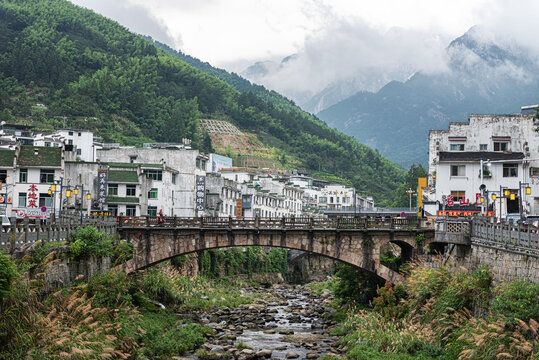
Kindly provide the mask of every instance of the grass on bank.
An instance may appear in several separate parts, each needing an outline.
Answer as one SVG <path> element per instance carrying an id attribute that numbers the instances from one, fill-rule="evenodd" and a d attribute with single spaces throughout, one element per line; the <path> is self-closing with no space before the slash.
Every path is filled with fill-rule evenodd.
<path id="1" fill-rule="evenodd" d="M 114 246 L 111 238 L 92 229 L 79 229 L 66 243 L 52 243 L 38 244 L 32 254 L 20 260 L 17 264 L 4 255 L 0 255 L 0 359 L 147 359 L 169 359 L 197 349 L 213 330 L 199 324 L 185 322 L 176 317 L 175 312 L 202 310 L 215 306 L 235 306 L 253 301 L 253 296 L 242 290 L 247 284 L 226 279 L 190 278 L 182 276 L 177 268 L 167 263 L 156 266 L 132 276 L 113 271 L 95 276 L 87 282 L 69 286 L 47 296 L 41 293 L 42 282 L 30 276 L 29 270 L 38 278 L 42 278 L 48 265 L 65 257 L 79 262 L 92 255 L 111 256 L 119 261 L 127 258 L 132 249 L 122 244 Z"/>
<path id="2" fill-rule="evenodd" d="M 417 265 L 412 268 L 405 284 L 393 286 L 389 282 L 377 290 L 377 296 L 372 301 L 372 309 L 351 306 L 345 319 L 331 334 L 342 336 L 342 342 L 347 346 L 347 356 L 352 359 L 460 359 L 498 360 L 503 359 L 539 359 L 539 285 L 523 280 L 492 286 L 492 273 L 485 267 L 481 267 L 470 273 L 466 271 L 452 272 L 445 268 L 433 269 Z"/>

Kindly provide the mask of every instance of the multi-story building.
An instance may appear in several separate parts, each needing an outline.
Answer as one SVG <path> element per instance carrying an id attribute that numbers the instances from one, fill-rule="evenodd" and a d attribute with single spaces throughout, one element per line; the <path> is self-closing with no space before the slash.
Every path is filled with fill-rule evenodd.
<path id="1" fill-rule="evenodd" d="M 435 199 L 430 199 L 438 202 L 454 215 L 468 215 L 489 210 L 502 217 L 509 213 L 519 213 L 521 204 L 524 213 L 539 214 L 539 137 L 535 130 L 538 124 L 532 114 L 512 114 L 510 115 L 470 115 L 467 122 L 451 122 L 448 130 L 430 130 L 429 135 L 429 187 L 434 188 Z M 531 194 L 526 194 L 526 187 L 531 187 Z M 497 200 L 492 202 L 492 194 L 496 195 Z M 505 196 L 506 189 L 509 195 Z"/>

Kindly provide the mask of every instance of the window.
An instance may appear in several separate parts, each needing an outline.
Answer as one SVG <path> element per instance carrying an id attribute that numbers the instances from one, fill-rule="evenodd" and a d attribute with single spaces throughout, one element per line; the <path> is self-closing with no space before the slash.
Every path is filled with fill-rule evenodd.
<path id="1" fill-rule="evenodd" d="M 135 163 L 136 159 L 137 159 L 137 155 L 131 155 L 129 156 L 130 162 L 131 163 Z"/>
<path id="2" fill-rule="evenodd" d="M 73 131 L 69 131 L 68 134 L 69 136 L 73 136 Z"/>
<path id="3" fill-rule="evenodd" d="M 113 216 L 117 216 L 118 212 L 118 206 L 114 204 L 115 205 L 108 205 L 108 209 L 112 214 Z"/>
<path id="4" fill-rule="evenodd" d="M 7 175 L 7 170 L 0 170 L 0 182 L 5 183 L 6 183 Z"/>
<path id="5" fill-rule="evenodd" d="M 451 191 L 452 199 L 454 201 L 466 200 L 465 199 L 465 191 L 461 190 L 459 191 Z"/>
<path id="6" fill-rule="evenodd" d="M 518 164 L 503 164 L 503 177 L 517 177 L 518 175 Z"/>
<path id="7" fill-rule="evenodd" d="M 19 197 L 18 206 L 21 207 L 26 207 L 27 197 L 27 193 L 25 192 L 21 192 L 19 193 Z"/>
<path id="8" fill-rule="evenodd" d="M 177 174 L 172 174 L 172 184 L 176 184 L 176 182 Z"/>
<path id="9" fill-rule="evenodd" d="M 508 151 L 508 142 L 494 142 L 494 151 L 504 151 L 502 152 Z"/>
<path id="10" fill-rule="evenodd" d="M 136 206 L 134 205 L 127 205 L 126 208 L 126 216 L 131 217 L 136 216 Z"/>
<path id="11" fill-rule="evenodd" d="M 43 207 L 44 206 L 48 208 L 51 208 L 52 206 L 52 196 L 47 193 L 40 193 L 39 196 L 39 207 Z"/>
<path id="12" fill-rule="evenodd" d="M 488 144 L 480 144 L 479 149 L 481 151 L 487 151 L 488 149 Z"/>
<path id="13" fill-rule="evenodd" d="M 162 179 L 162 170 L 146 170 L 146 177 L 149 179 L 161 181 Z"/>
<path id="14" fill-rule="evenodd" d="M 78 156 L 79 155 L 80 157 L 81 153 L 81 149 L 79 147 L 76 152 Z"/>
<path id="15" fill-rule="evenodd" d="M 451 175 L 449 176 L 461 177 L 466 175 L 465 172 L 465 165 L 451 165 Z"/>
<path id="16" fill-rule="evenodd" d="M 118 184 L 108 184 L 108 195 L 111 196 L 117 196 L 118 194 Z"/>
<path id="17" fill-rule="evenodd" d="M 151 199 L 157 199 L 158 197 L 158 190 L 156 188 L 152 188 L 148 193 L 148 198 Z"/>
<path id="18" fill-rule="evenodd" d="M 81 136 L 81 132 L 78 132 L 78 136 Z"/>
<path id="19" fill-rule="evenodd" d="M 43 183 L 52 183 L 54 182 L 54 178 L 55 172 L 54 170 L 42 170 L 44 169 L 40 170 L 40 182 Z"/>
<path id="20" fill-rule="evenodd" d="M 157 216 L 157 207 L 155 206 L 148 206 L 147 215 L 150 216 L 155 216 L 153 217 Z"/>
<path id="21" fill-rule="evenodd" d="M 22 183 L 26 183 L 28 179 L 28 170 L 26 169 L 20 169 L 19 172 L 19 182 Z"/>
<path id="22" fill-rule="evenodd" d="M 126 196 L 136 196 L 136 185 L 127 185 L 126 188 Z"/>
<path id="23" fill-rule="evenodd" d="M 73 140 L 71 139 L 68 140 L 68 145 L 73 145 Z"/>
<path id="24" fill-rule="evenodd" d="M 460 143 L 462 144 L 450 144 L 450 151 L 464 151 L 464 144 Z"/>
<path id="25" fill-rule="evenodd" d="M 333 197 L 330 197 L 330 203 L 333 203 L 334 202 Z"/>
<path id="26" fill-rule="evenodd" d="M 50 142 L 46 142 L 44 143 L 45 147 L 50 147 L 51 145 L 51 143 Z"/>

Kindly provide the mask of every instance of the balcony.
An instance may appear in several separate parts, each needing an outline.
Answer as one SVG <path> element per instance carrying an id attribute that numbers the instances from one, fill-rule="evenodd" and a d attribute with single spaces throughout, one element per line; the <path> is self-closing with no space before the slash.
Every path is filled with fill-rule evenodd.
<path id="1" fill-rule="evenodd" d="M 488 169 L 484 169 L 483 172 L 483 178 L 491 178 L 492 176 L 492 172 L 489 170 Z M 478 173 L 478 177 L 481 178 L 481 170 L 479 170 Z"/>

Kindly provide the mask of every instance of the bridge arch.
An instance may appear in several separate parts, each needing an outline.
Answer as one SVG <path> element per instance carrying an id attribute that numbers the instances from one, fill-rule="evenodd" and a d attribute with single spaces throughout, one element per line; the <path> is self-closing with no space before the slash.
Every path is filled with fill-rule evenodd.
<path id="1" fill-rule="evenodd" d="M 360 230 L 310 229 L 261 229 L 251 228 L 217 229 L 154 227 L 124 227 L 120 229 L 121 237 L 134 244 L 134 257 L 124 264 L 125 271 L 129 273 L 146 268 L 176 256 L 204 250 L 233 247 L 259 246 L 295 249 L 324 256 L 353 265 L 373 273 L 385 280 L 396 283 L 403 281 L 403 276 L 380 263 L 380 246 L 395 237 L 402 238 L 411 237 L 415 240 L 415 231 L 375 230 L 370 229 Z"/>

